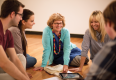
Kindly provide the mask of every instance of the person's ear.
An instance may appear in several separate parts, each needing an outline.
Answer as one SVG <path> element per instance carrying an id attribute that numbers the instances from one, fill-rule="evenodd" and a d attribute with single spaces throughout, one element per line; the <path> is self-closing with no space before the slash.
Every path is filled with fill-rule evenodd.
<path id="1" fill-rule="evenodd" d="M 13 18 L 15 16 L 15 12 L 14 11 L 10 13 L 10 18 Z"/>
<path id="2" fill-rule="evenodd" d="M 22 20 L 22 24 L 25 25 L 25 20 Z"/>

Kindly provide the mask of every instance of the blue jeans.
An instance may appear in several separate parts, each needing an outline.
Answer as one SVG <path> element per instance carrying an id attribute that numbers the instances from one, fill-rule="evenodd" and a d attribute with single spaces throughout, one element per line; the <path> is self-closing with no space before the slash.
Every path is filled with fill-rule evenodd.
<path id="1" fill-rule="evenodd" d="M 28 54 L 26 54 L 26 58 L 27 62 L 26 67 L 27 68 L 33 67 L 36 63 L 37 62 L 36 58 L 32 57 Z"/>

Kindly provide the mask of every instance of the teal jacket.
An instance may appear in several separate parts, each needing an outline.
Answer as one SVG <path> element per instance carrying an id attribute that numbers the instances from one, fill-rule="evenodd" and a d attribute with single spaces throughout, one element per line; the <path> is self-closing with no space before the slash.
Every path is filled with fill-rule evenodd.
<path id="1" fill-rule="evenodd" d="M 47 61 L 49 61 L 49 62 L 48 66 L 49 65 L 53 63 L 54 56 L 53 55 L 53 37 L 52 30 L 48 25 L 43 31 L 42 38 L 42 42 L 44 50 L 43 49 L 42 63 L 41 67 L 45 67 L 47 65 Z M 61 40 L 63 43 L 63 50 L 64 54 L 63 57 L 64 61 L 64 65 L 68 65 L 69 64 L 70 56 L 70 52 L 74 47 L 75 49 L 76 45 L 71 43 L 70 40 L 70 33 L 69 32 L 66 28 L 62 28 L 61 31 Z"/>

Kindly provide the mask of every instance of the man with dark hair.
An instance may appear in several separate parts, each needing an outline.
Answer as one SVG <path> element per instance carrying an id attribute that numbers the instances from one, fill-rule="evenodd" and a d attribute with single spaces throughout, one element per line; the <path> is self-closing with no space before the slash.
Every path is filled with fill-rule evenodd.
<path id="1" fill-rule="evenodd" d="M 94 59 L 89 71 L 89 73 L 87 75 L 86 80 L 116 80 L 116 1 L 113 1 L 113 2 L 109 4 L 106 8 L 103 13 L 105 22 L 105 29 L 107 33 L 112 40 L 112 41 L 107 43 L 98 53 Z"/>
<path id="2" fill-rule="evenodd" d="M 19 21 L 22 20 L 22 16 L 23 10 L 24 5 L 17 0 L 5 0 L 2 5 L 1 8 L 0 24 L 0 80 L 16 80 L 14 79 L 21 80 L 30 80 L 23 66 L 26 66 L 21 64 L 24 62 L 21 63 L 19 59 L 22 58 L 26 61 L 24 56 L 24 59 L 23 56 L 17 56 L 14 48 L 13 38 L 10 31 L 8 29 L 9 27 L 14 26 L 18 26 Z"/>

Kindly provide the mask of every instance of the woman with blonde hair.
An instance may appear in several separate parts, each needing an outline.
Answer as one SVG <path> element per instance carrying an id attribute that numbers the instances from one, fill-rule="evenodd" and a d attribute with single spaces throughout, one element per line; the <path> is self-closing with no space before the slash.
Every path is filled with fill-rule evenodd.
<path id="1" fill-rule="evenodd" d="M 53 63 L 57 65 L 58 64 L 62 64 L 63 66 L 63 72 L 67 72 L 68 70 L 68 65 L 77 66 L 79 66 L 80 62 L 79 64 L 80 60 L 81 50 L 79 48 L 78 49 L 76 45 L 71 43 L 70 40 L 70 35 L 69 31 L 65 28 L 64 29 L 65 25 L 65 21 L 64 16 L 63 16 L 59 13 L 55 13 L 51 15 L 47 23 L 48 26 L 43 30 L 42 41 L 43 46 L 44 48 L 42 60 L 42 64 L 41 67 L 38 67 L 33 70 L 43 70 L 43 66 L 44 68 L 47 64 L 48 59 L 49 61 L 49 65 Z M 75 61 L 78 64 L 74 64 Z M 88 61 L 87 59 L 86 64 Z"/>
<path id="2" fill-rule="evenodd" d="M 86 30 L 83 40 L 82 45 L 81 59 L 80 63 L 80 67 L 78 68 L 68 69 L 71 71 L 77 72 L 82 71 L 83 66 L 86 58 L 87 56 L 88 51 L 90 48 L 90 59 L 93 60 L 93 59 L 97 53 L 103 46 L 103 45 L 107 43 L 110 39 L 106 33 L 104 27 L 105 27 L 103 15 L 101 11 L 93 11 L 93 12 L 90 17 L 89 20 L 89 29 Z"/>

